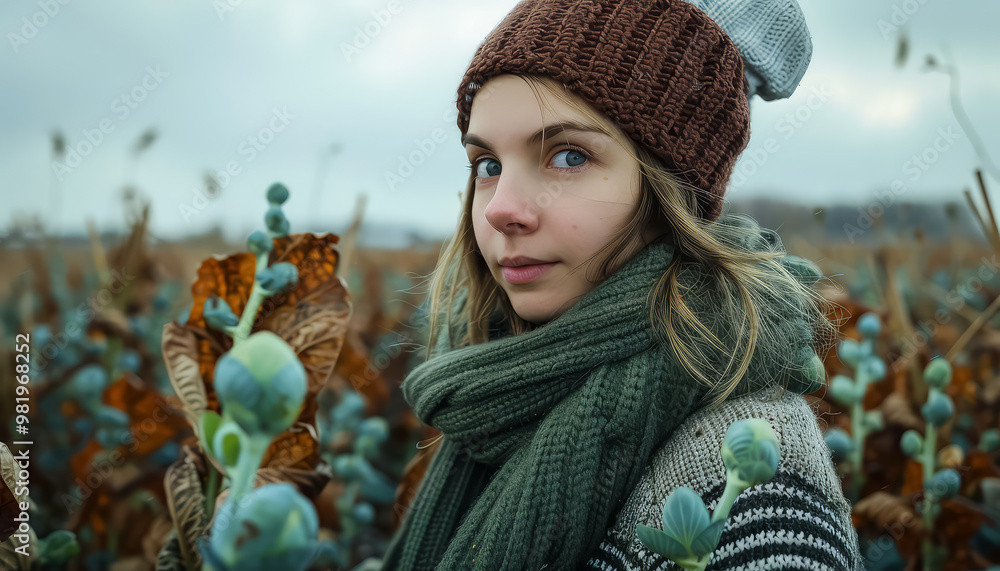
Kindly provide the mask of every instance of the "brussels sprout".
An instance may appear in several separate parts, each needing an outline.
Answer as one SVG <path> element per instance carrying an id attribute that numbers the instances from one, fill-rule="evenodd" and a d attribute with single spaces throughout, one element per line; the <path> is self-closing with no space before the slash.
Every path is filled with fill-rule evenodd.
<path id="1" fill-rule="evenodd" d="M 900 445 L 903 452 L 908 456 L 916 459 L 921 452 L 923 447 L 923 437 L 916 431 L 911 429 L 906 431 L 905 431 L 901 438 Z"/>
<path id="2" fill-rule="evenodd" d="M 247 434 L 261 433 L 272 438 L 277 436 L 293 424 L 301 409 L 307 389 L 307 377 L 304 367 L 292 348 L 280 337 L 272 332 L 264 330 L 251 335 L 243 342 L 235 345 L 217 361 L 215 372 L 215 388 L 222 406 L 224 417 L 233 418 Z"/>
<path id="3" fill-rule="evenodd" d="M 871 410 L 864 413 L 863 425 L 870 431 L 878 431 L 883 429 L 884 425 L 881 411 L 877 410 Z"/>
<path id="4" fill-rule="evenodd" d="M 267 227 L 275 236 L 280 237 L 287 235 L 290 225 L 280 206 L 272 205 L 265 215 L 265 223 Z"/>
<path id="5" fill-rule="evenodd" d="M 846 459 L 850 452 L 854 450 L 854 442 L 846 432 L 838 428 L 831 428 L 824 433 L 824 440 L 831 453 L 831 459 L 834 464 L 838 464 Z"/>
<path id="6" fill-rule="evenodd" d="M 383 417 L 370 417 L 361 422 L 357 430 L 358 436 L 369 436 L 380 442 L 384 442 L 388 436 L 388 423 Z"/>
<path id="7" fill-rule="evenodd" d="M 681 564 L 690 564 L 713 551 L 718 543 L 725 521 L 721 519 L 710 523 L 709 515 L 702 499 L 697 493 L 687 487 L 679 487 L 668 496 L 662 511 L 663 531 L 640 524 L 636 528 L 637 535 L 641 541 L 654 551 Z"/>
<path id="8" fill-rule="evenodd" d="M 886 365 L 882 359 L 876 356 L 871 355 L 864 358 L 859 366 L 864 367 L 867 377 L 867 381 L 874 382 L 884 379 L 887 371 Z"/>
<path id="9" fill-rule="evenodd" d="M 739 420 L 730 425 L 722 442 L 721 453 L 729 478 L 744 489 L 751 486 L 770 480 L 776 472 L 780 457 L 777 435 L 769 423 L 765 420 L 757 418 Z"/>
<path id="10" fill-rule="evenodd" d="M 272 251 L 273 247 L 273 239 L 269 237 L 263 231 L 257 230 L 250 234 L 247 240 L 247 250 L 258 256 Z"/>
<path id="11" fill-rule="evenodd" d="M 314 506 L 290 484 L 282 482 L 261 486 L 247 493 L 240 502 L 228 502 L 222 507 L 223 512 L 215 520 L 210 538 L 200 538 L 199 547 L 206 563 L 216 570 L 264 571 L 274 569 L 285 571 L 305 571 L 319 553 L 322 546 L 318 541 L 318 518 Z"/>
<path id="12" fill-rule="evenodd" d="M 77 399 L 85 409 L 94 412 L 102 406 L 101 400 L 104 389 L 108 383 L 108 377 L 104 368 L 96 364 L 88 365 L 76 372 L 66 386 L 66 392 L 68 397 Z"/>
<path id="13" fill-rule="evenodd" d="M 981 451 L 990 452 L 996 449 L 1000 444 L 1000 434 L 998 434 L 998 429 L 994 428 L 988 429 L 981 433 L 978 447 Z"/>
<path id="14" fill-rule="evenodd" d="M 204 318 L 209 326 L 217 330 L 224 330 L 228 327 L 233 327 L 237 325 L 239 321 L 239 317 L 234 313 L 226 301 L 214 295 L 205 300 L 203 311 Z"/>
<path id="15" fill-rule="evenodd" d="M 377 455 L 379 446 L 386 441 L 388 434 L 388 423 L 383 417 L 372 417 L 362 421 L 357 430 L 357 438 L 355 444 L 355 452 L 364 457 L 373 457 Z"/>
<path id="16" fill-rule="evenodd" d="M 841 361 L 853 368 L 856 368 L 861 358 L 862 354 L 860 345 L 855 341 L 851 339 L 841 340 L 837 348 L 837 353 Z"/>
<path id="17" fill-rule="evenodd" d="M 275 205 L 281 205 L 289 198 L 289 192 L 283 184 L 279 183 L 273 183 L 268 189 L 266 195 L 268 202 Z"/>
<path id="18" fill-rule="evenodd" d="M 256 274 L 256 278 L 262 287 L 271 292 L 276 293 L 288 291 L 296 285 L 298 278 L 298 270 L 296 266 L 290 263 L 284 263 L 275 264 L 262 270 Z"/>
<path id="19" fill-rule="evenodd" d="M 950 363 L 945 359 L 941 357 L 936 357 L 929 362 L 924 371 L 924 379 L 928 385 L 937 389 L 941 390 L 951 382 L 952 370 Z"/>
<path id="20" fill-rule="evenodd" d="M 925 493 L 932 495 L 936 498 L 944 500 L 950 499 L 958 493 L 961 483 L 961 479 L 958 473 L 953 469 L 948 468 L 938 471 L 925 486 Z"/>
<path id="21" fill-rule="evenodd" d="M 336 431 L 346 430 L 348 431 L 356 429 L 361 421 L 361 417 L 364 412 L 365 403 L 362 397 L 356 392 L 351 391 L 344 393 L 341 397 L 341 401 L 332 409 L 332 423 Z"/>
<path id="22" fill-rule="evenodd" d="M 366 502 L 356 504 L 353 508 L 353 515 L 355 520 L 360 523 L 365 524 L 371 523 L 374 518 L 374 508 L 370 503 Z"/>
<path id="23" fill-rule="evenodd" d="M 137 372 L 141 365 L 141 357 L 139 353 L 130 349 L 125 349 L 120 353 L 118 366 L 121 370 L 126 371 Z"/>
<path id="24" fill-rule="evenodd" d="M 878 315 L 872 312 L 869 312 L 862 315 L 859 319 L 857 325 L 858 330 L 864 338 L 874 338 L 881 332 L 881 323 Z"/>
<path id="25" fill-rule="evenodd" d="M 937 428 L 948 422 L 954 412 L 954 406 L 952 400 L 948 395 L 936 390 L 932 390 L 927 401 L 921 408 L 922 416 L 931 424 Z"/>
<path id="26" fill-rule="evenodd" d="M 333 458 L 331 465 L 333 472 L 345 479 L 352 480 L 362 478 L 369 468 L 367 460 L 355 454 L 342 454 Z"/>
<path id="27" fill-rule="evenodd" d="M 65 530 L 59 530 L 53 532 L 44 538 L 39 540 L 38 555 L 42 563 L 64 563 L 80 552 L 80 547 L 76 537 L 72 532 Z"/>
<path id="28" fill-rule="evenodd" d="M 853 380 L 847 376 L 838 374 L 833 377 L 830 386 L 830 393 L 834 400 L 845 406 L 852 406 L 858 399 L 857 389 Z"/>
<path id="29" fill-rule="evenodd" d="M 95 422 L 100 426 L 112 429 L 125 429 L 129 427 L 130 420 L 127 414 L 121 410 L 110 406 L 102 405 L 96 412 L 94 418 Z"/>

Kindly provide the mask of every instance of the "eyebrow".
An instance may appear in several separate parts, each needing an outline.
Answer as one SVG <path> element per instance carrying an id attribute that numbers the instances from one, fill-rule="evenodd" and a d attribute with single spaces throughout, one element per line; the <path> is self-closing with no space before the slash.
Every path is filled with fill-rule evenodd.
<path id="1" fill-rule="evenodd" d="M 541 142 L 543 136 L 543 132 L 550 136 L 554 136 L 565 131 L 586 132 L 597 133 L 603 135 L 607 135 L 602 131 L 594 128 L 586 124 L 576 121 L 571 120 L 544 126 L 543 128 L 532 135 L 526 141 L 526 145 L 533 145 Z M 493 150 L 490 144 L 477 135 L 471 133 L 467 133 L 461 137 L 462 146 L 470 145 L 470 144 L 490 150 Z"/>

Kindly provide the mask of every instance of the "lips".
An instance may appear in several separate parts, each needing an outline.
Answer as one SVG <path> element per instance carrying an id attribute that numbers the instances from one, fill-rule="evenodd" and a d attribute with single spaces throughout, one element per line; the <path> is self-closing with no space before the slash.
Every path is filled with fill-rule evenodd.
<path id="1" fill-rule="evenodd" d="M 504 278 L 508 283 L 515 284 L 525 284 L 536 280 L 546 273 L 557 262 L 549 262 L 547 263 L 533 264 L 518 266 L 502 266 L 502 273 Z"/>
<path id="2" fill-rule="evenodd" d="M 511 267 L 548 264 L 554 262 L 523 256 L 517 256 L 513 257 L 504 257 L 499 262 L 500 266 Z"/>

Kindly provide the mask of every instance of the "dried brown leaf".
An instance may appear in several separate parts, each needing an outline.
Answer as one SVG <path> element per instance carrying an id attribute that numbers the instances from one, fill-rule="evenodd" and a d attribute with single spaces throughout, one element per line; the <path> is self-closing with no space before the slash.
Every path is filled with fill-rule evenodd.
<path id="1" fill-rule="evenodd" d="M 883 399 L 881 404 L 878 408 L 882 413 L 883 421 L 886 426 L 894 424 L 906 428 L 922 431 L 925 424 L 924 420 L 917 416 L 911 408 L 909 401 L 904 395 L 894 391 Z"/>
<path id="2" fill-rule="evenodd" d="M 197 568 L 201 566 L 201 556 L 197 546 L 198 539 L 204 532 L 208 523 L 205 511 L 205 496 L 202 490 L 200 477 L 196 464 L 186 455 L 167 468 L 164 480 L 164 486 L 168 507 L 177 532 L 177 537 L 182 556 L 188 568 Z"/>
<path id="3" fill-rule="evenodd" d="M 938 453 L 938 463 L 940 468 L 957 468 L 963 463 L 964 455 L 961 447 L 955 444 L 951 444 L 941 449 Z"/>
<path id="4" fill-rule="evenodd" d="M 312 500 L 319 494 L 331 479 L 330 475 L 314 470 L 305 470 L 293 468 L 277 467 L 266 467 L 258 470 L 255 479 L 255 488 L 269 483 L 287 482 L 293 484 L 302 495 Z"/>
<path id="5" fill-rule="evenodd" d="M 176 534 L 176 529 L 172 528 L 168 534 L 166 542 L 159 552 L 155 564 L 155 571 L 186 571 L 182 554 L 180 550 L 180 544 Z"/>
<path id="6" fill-rule="evenodd" d="M 198 419 L 207 407 L 207 397 L 204 382 L 200 373 L 198 357 L 199 353 L 197 339 L 194 332 L 172 321 L 164 325 L 161 344 L 164 361 L 172 386 L 184 405 L 185 414 L 193 427 L 198 430 Z"/>
<path id="7" fill-rule="evenodd" d="M 894 541 L 903 557 L 910 557 L 914 551 L 918 549 L 925 532 L 921 518 L 912 505 L 912 495 L 897 496 L 881 491 L 867 496 L 853 506 L 852 519 L 855 527 L 860 530 L 864 530 L 870 538 L 888 537 Z"/>

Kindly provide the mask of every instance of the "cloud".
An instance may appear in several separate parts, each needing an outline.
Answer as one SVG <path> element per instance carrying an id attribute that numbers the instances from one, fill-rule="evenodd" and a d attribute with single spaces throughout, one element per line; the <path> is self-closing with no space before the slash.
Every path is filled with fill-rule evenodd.
<path id="1" fill-rule="evenodd" d="M 141 80 L 145 66 L 159 64 L 172 74 L 59 188 L 63 208 L 46 222 L 64 231 L 84 232 L 86 218 L 95 218 L 102 230 L 124 227 L 118 203 L 121 186 L 132 181 L 153 200 L 153 232 L 173 236 L 206 229 L 218 221 L 235 237 L 261 220 L 256 196 L 278 179 L 287 184 L 294 195 L 289 205 L 292 224 L 338 224 L 349 216 L 359 192 L 368 192 L 367 221 L 412 221 L 415 226 L 451 231 L 459 213 L 456 193 L 463 188 L 467 172 L 455 122 L 449 117 L 459 80 L 480 43 L 517 2 L 471 3 L 466 0 L 396 0 L 401 8 L 386 21 L 390 0 L 308 0 L 280 3 L 221 0 L 233 6 L 221 19 L 212 2 L 182 0 L 160 3 L 71 2 L 21 50 L 0 49 L 5 81 L 5 104 L 0 110 L 0 171 L 6 175 L 0 196 L 9 212 L 44 212 L 52 185 L 49 132 L 59 127 L 73 145 L 109 111 L 112 100 Z M 946 77 L 917 71 L 924 54 L 949 44 L 963 71 L 962 98 L 988 146 L 1000 157 L 1000 117 L 993 111 L 1000 78 L 994 58 L 999 43 L 992 29 L 1000 15 L 1000 4 L 969 0 L 930 0 L 907 22 L 913 57 L 904 70 L 893 69 L 895 43 L 882 37 L 876 22 L 891 13 L 893 2 L 801 0 L 814 40 L 813 62 L 794 97 L 784 101 L 754 103 L 751 152 L 773 137 L 780 145 L 737 192 L 783 192 L 818 202 L 852 194 L 860 196 L 898 176 L 904 160 L 930 143 L 937 129 L 951 121 Z M 177 208 L 200 185 L 204 171 L 225 169 L 227 162 L 240 159 L 239 144 L 265 127 L 274 106 L 284 106 L 299 117 L 249 163 L 216 203 L 190 224 L 179 223 Z M 920 180 L 920 185 L 961 185 L 975 160 L 968 148 L 959 143 Z M 388 187 L 384 177 L 440 127 L 444 138 L 395 192 Z M 129 148 L 140 133 L 154 125 L 162 137 L 137 164 L 128 163 Z M 0 5 L 4 33 L 37 10 L 36 2 Z M 367 27 L 372 33 L 354 63 L 344 58 L 343 48 Z M 343 145 L 343 152 L 329 160 L 325 185 L 318 184 L 325 152 L 334 142 Z M 810 108 L 811 89 L 825 86 L 832 95 L 819 109 Z M 809 118 L 795 128 L 788 115 Z"/>

